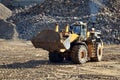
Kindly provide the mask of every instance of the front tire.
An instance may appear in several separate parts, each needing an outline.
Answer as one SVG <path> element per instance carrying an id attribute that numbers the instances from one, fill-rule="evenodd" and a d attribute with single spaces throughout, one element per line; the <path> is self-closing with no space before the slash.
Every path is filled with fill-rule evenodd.
<path id="1" fill-rule="evenodd" d="M 54 63 L 58 63 L 63 62 L 64 57 L 59 53 L 57 52 L 49 52 L 49 61 Z"/>
<path id="2" fill-rule="evenodd" d="M 71 59 L 74 63 L 79 64 L 86 63 L 87 59 L 88 51 L 87 53 L 87 48 L 83 45 L 75 45 L 72 50 L 71 57 Z"/>

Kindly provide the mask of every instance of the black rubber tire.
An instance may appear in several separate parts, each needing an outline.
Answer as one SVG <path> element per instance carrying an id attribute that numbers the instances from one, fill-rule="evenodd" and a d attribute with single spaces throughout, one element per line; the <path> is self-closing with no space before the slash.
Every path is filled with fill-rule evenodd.
<path id="1" fill-rule="evenodd" d="M 59 63 L 63 62 L 64 58 L 60 53 L 56 52 L 49 52 L 49 61 L 55 63 Z"/>
<path id="2" fill-rule="evenodd" d="M 69 56 L 67 56 L 66 58 L 65 56 L 65 60 L 70 61 L 71 61 L 71 57 Z"/>
<path id="3" fill-rule="evenodd" d="M 92 61 L 100 62 L 102 59 L 102 57 L 103 51 L 101 43 L 97 43 L 96 45 L 96 49 L 95 53 L 96 51 L 95 56 L 97 57 L 91 58 L 91 62 Z"/>
<path id="4" fill-rule="evenodd" d="M 87 48 L 83 45 L 75 45 L 72 50 L 71 57 L 72 62 L 77 64 L 81 64 L 86 63 L 88 55 L 88 53 Z"/>
<path id="5" fill-rule="evenodd" d="M 70 57 L 71 51 L 70 49 L 69 51 L 67 51 L 63 53 L 66 61 L 71 61 L 71 55 Z"/>

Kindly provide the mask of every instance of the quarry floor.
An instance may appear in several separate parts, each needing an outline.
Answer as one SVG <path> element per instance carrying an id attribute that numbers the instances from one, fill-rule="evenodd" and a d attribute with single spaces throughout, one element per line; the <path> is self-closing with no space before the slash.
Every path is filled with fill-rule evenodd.
<path id="1" fill-rule="evenodd" d="M 104 46 L 103 59 L 101 62 L 88 62 L 84 64 L 74 64 L 71 62 L 65 61 L 62 63 L 50 63 L 48 59 L 48 52 L 42 49 L 35 49 L 31 43 L 30 41 L 14 41 L 10 40 L 8 41 L 4 40 L 0 40 L 0 80 L 120 80 L 120 45 L 106 45 Z"/>

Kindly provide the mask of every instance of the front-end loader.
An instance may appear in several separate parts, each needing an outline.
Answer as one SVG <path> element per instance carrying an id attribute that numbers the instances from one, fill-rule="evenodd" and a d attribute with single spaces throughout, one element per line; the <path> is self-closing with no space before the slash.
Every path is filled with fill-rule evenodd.
<path id="1" fill-rule="evenodd" d="M 75 63 L 79 64 L 84 63 L 88 61 L 101 61 L 103 52 L 103 43 L 100 37 L 101 36 L 101 32 L 99 31 L 95 31 L 93 27 L 91 31 L 88 31 L 88 29 L 87 24 L 80 21 L 78 21 L 69 26 L 68 24 L 67 24 L 64 30 L 59 31 L 59 27 L 57 23 L 56 26 L 55 30 L 44 30 L 40 32 L 34 37 L 33 37 L 31 41 L 33 44 L 35 48 L 41 48 L 46 50 L 49 51 L 49 58 L 50 62 L 63 62 L 63 60 L 69 60 Z"/>

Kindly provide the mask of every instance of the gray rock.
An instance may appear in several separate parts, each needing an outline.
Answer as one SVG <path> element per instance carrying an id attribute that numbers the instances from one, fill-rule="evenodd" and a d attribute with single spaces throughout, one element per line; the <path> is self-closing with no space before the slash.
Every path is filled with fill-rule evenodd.
<path id="1" fill-rule="evenodd" d="M 17 34 L 15 33 L 17 33 L 15 29 L 15 25 L 12 23 L 8 22 L 5 20 L 0 20 L 0 38 L 3 39 L 13 39 L 17 38 Z"/>
<path id="2" fill-rule="evenodd" d="M 9 18 L 12 14 L 12 11 L 6 7 L 2 4 L 0 2 L 0 19 L 5 19 Z"/>

